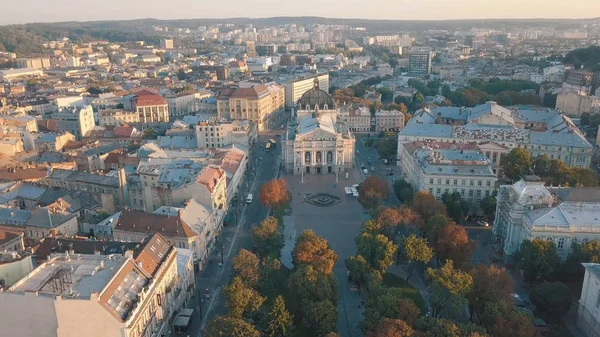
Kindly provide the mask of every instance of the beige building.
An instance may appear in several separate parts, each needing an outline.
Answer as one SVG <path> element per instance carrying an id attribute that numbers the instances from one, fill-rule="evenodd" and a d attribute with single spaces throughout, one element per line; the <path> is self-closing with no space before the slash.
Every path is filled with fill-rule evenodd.
<path id="1" fill-rule="evenodd" d="M 95 124 L 94 119 L 94 115 L 92 106 L 88 105 L 82 108 L 68 108 L 64 109 L 60 112 L 51 114 L 51 118 L 55 124 L 55 130 L 61 132 L 68 132 L 75 136 L 77 140 L 85 137 L 90 131 L 94 129 Z"/>
<path id="2" fill-rule="evenodd" d="M 404 126 L 404 114 L 397 110 L 379 110 L 375 112 L 375 132 L 397 132 L 401 130 Z"/>
<path id="3" fill-rule="evenodd" d="M 24 152 L 24 147 L 23 142 L 18 134 L 5 134 L 0 132 L 0 152 L 4 155 L 10 156 L 14 156 L 19 153 Z"/>
<path id="4" fill-rule="evenodd" d="M 17 59 L 17 67 L 20 68 L 31 68 L 40 69 L 49 68 L 51 67 L 51 63 L 49 58 L 21 58 Z"/>
<path id="5" fill-rule="evenodd" d="M 167 100 L 165 100 L 162 96 L 146 90 L 137 92 L 134 101 L 134 109 L 139 115 L 139 122 L 146 124 L 147 123 L 152 123 L 169 122 L 169 112 Z"/>
<path id="6" fill-rule="evenodd" d="M 357 105 L 348 105 L 341 108 L 339 114 L 339 121 L 345 124 L 348 129 L 353 132 L 360 133 L 366 133 L 371 131 L 371 114 L 369 109 L 367 106 Z"/>
<path id="7" fill-rule="evenodd" d="M 319 89 L 319 81 L 315 77 L 313 88 L 305 93 L 298 102 L 299 109 L 295 121 L 289 124 L 286 135 L 281 140 L 283 163 L 286 171 L 295 175 L 315 173 L 319 174 L 348 172 L 354 167 L 355 141 L 354 136 L 347 126 L 337 120 L 339 112 L 332 98 L 326 91 Z"/>
<path id="8" fill-rule="evenodd" d="M 140 115 L 137 111 L 117 110 L 103 110 L 98 112 L 99 118 L 99 126 L 113 126 L 122 125 L 128 123 L 140 123 Z"/>
<path id="9" fill-rule="evenodd" d="M 0 295 L 0 314 L 12 323 L 4 328 L 4 333 L 11 336 L 102 337 L 157 337 L 167 334 L 173 314 L 182 306 L 180 294 L 188 294 L 194 287 L 193 273 L 185 272 L 186 264 L 178 261 L 178 251 L 159 233 L 145 238 L 138 248 L 125 254 L 95 255 L 69 253 L 49 255 L 48 260 Z"/>
<path id="10" fill-rule="evenodd" d="M 248 146 L 255 141 L 257 134 L 256 126 L 248 121 L 237 120 L 232 122 L 215 122 L 217 121 L 202 122 L 196 126 L 196 139 L 198 144 L 198 148 L 219 148 L 235 144 L 246 146 Z"/>
<path id="11" fill-rule="evenodd" d="M 185 92 L 173 95 L 164 96 L 168 104 L 169 114 L 172 117 L 176 117 L 190 114 L 196 112 L 201 109 L 199 105 L 205 104 L 208 98 L 214 97 L 213 93 L 206 91 L 201 91 L 199 92 Z"/>
<path id="12" fill-rule="evenodd" d="M 285 88 L 275 84 L 269 84 L 267 85 L 259 85 L 249 88 L 232 88 L 221 91 L 217 99 L 217 114 L 219 118 L 224 118 L 230 120 L 249 120 L 256 123 L 259 131 L 269 127 L 269 122 L 275 113 L 279 113 L 284 110 L 285 100 Z"/>
<path id="13" fill-rule="evenodd" d="M 583 95 L 576 92 L 562 92 L 557 95 L 556 109 L 566 114 L 579 116 L 583 113 L 600 113 L 600 97 L 594 96 Z"/>

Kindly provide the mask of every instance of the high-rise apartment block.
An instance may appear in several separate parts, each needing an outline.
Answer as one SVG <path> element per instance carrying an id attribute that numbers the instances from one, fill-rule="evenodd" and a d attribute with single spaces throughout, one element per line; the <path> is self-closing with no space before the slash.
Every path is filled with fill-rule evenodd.
<path id="1" fill-rule="evenodd" d="M 429 51 L 412 51 L 409 56 L 409 73 L 416 75 L 426 75 L 431 73 L 432 65 L 432 53 Z"/>

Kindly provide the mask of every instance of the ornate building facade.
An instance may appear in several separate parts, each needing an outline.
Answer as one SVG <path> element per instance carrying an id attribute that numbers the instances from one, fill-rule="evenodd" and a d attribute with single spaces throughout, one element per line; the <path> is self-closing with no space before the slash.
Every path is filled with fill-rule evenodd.
<path id="1" fill-rule="evenodd" d="M 320 89 L 318 80 L 314 80 L 314 88 L 304 93 L 298 102 L 296 118 L 288 126 L 286 135 L 282 140 L 282 156 L 286 172 L 298 175 L 305 173 L 322 174 L 347 172 L 353 168 L 355 155 L 355 138 L 346 125 L 337 121 L 338 110 L 332 98 L 326 91 Z"/>

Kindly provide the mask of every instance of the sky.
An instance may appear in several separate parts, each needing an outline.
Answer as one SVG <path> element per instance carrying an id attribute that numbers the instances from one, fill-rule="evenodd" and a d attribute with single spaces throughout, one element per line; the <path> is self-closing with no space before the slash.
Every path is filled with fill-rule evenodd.
<path id="1" fill-rule="evenodd" d="M 15 0 L 1 0 L 3 4 L 0 13 L 0 25 L 37 22 L 120 20 L 147 18 L 166 19 L 219 18 L 246 17 L 301 16 L 318 16 L 332 18 L 386 19 L 405 20 L 483 19 L 508 18 L 587 18 L 600 16 L 600 0 L 576 0 L 576 4 L 562 0 L 370 0 L 216 0 L 49 0 L 28 0 L 25 7 L 22 2 Z"/>

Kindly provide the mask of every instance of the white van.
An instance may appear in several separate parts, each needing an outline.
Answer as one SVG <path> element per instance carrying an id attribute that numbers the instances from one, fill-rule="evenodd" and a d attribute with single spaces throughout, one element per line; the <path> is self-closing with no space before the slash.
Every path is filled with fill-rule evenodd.
<path id="1" fill-rule="evenodd" d="M 253 199 L 253 195 L 252 194 L 248 194 L 246 202 L 248 203 L 246 204 L 250 204 L 251 203 Z"/>

